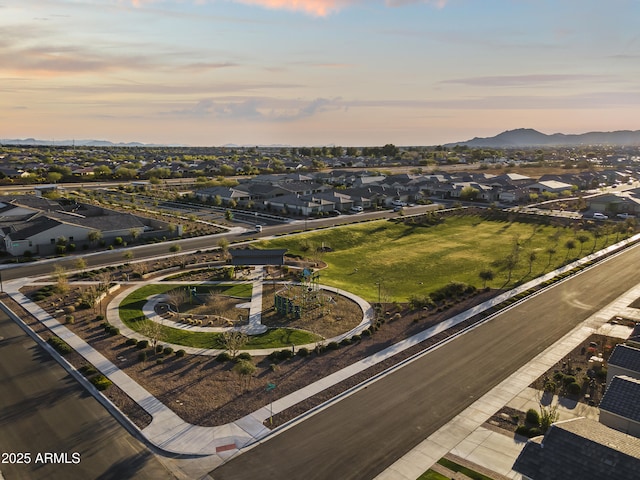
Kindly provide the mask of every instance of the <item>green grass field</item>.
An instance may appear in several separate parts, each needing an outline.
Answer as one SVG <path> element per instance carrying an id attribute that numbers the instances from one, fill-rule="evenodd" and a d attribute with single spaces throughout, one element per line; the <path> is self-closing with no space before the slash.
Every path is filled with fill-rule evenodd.
<path id="1" fill-rule="evenodd" d="M 379 281 L 382 294 L 393 300 L 405 302 L 413 295 L 426 295 L 454 280 L 482 287 L 483 283 L 479 276 L 480 270 L 491 269 L 496 277 L 486 285 L 495 288 L 513 287 L 613 243 L 617 235 L 603 235 L 596 239 L 591 232 L 563 227 L 514 222 L 488 221 L 475 216 L 447 218 L 442 224 L 429 227 L 413 226 L 385 221 L 379 221 L 312 232 L 295 236 L 259 242 L 257 248 L 286 248 L 291 253 L 310 258 L 319 258 L 328 264 L 328 268 L 321 272 L 321 283 L 353 292 L 370 301 L 377 301 Z M 511 273 L 511 278 L 507 283 L 509 272 L 504 260 L 517 251 L 517 262 Z M 323 254 L 315 253 L 316 249 L 324 245 L 333 250 Z M 568 240 L 574 241 L 575 247 L 569 250 L 566 246 Z"/>

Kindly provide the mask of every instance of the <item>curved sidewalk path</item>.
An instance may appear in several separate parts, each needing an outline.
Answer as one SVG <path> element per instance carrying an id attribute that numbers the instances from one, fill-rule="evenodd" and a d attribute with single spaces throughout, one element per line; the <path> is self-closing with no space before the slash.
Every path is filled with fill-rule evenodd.
<path id="1" fill-rule="evenodd" d="M 263 301 L 263 283 L 271 283 L 284 284 L 289 282 L 262 280 L 262 269 L 259 270 L 254 280 L 244 281 L 196 282 L 174 281 L 167 282 L 163 281 L 169 274 L 146 281 L 137 283 L 130 282 L 109 304 L 106 311 L 106 318 L 108 322 L 117 327 L 122 335 L 139 340 L 147 338 L 126 326 L 120 318 L 119 311 L 120 303 L 134 290 L 152 284 L 174 284 L 179 285 L 222 284 L 227 285 L 252 283 L 252 297 L 250 302 L 246 305 L 249 309 L 249 325 L 240 328 L 249 335 L 264 333 L 268 328 L 261 323 L 261 317 Z M 363 314 L 361 322 L 355 327 L 346 332 L 334 337 L 324 340 L 325 343 L 333 341 L 339 342 L 344 339 L 360 333 L 371 325 L 374 315 L 373 308 L 370 303 L 358 296 L 348 292 L 324 285 L 318 285 L 323 290 L 335 293 L 351 300 L 359 306 Z M 162 323 L 167 327 L 198 332 L 218 332 L 228 329 L 217 327 L 205 327 L 180 323 L 169 320 L 171 324 L 167 324 L 161 316 L 156 313 L 155 307 L 161 300 L 161 295 L 150 297 L 143 307 L 143 314 L 152 321 Z M 162 343 L 175 349 L 181 349 L 190 354 L 215 356 L 225 350 L 197 348 L 163 342 Z M 253 356 L 263 356 L 283 349 L 283 347 L 268 349 L 241 349 Z M 296 345 L 297 348 L 315 348 L 316 343 L 303 345 Z"/>
<path id="2" fill-rule="evenodd" d="M 213 427 L 198 427 L 186 422 L 97 351 L 20 292 L 21 287 L 32 282 L 25 278 L 5 283 L 5 291 L 54 333 L 66 342 L 126 393 L 153 417 L 151 424 L 139 432 L 149 443 L 167 452 L 194 456 L 217 456 L 220 463 L 237 453 L 239 449 L 250 445 L 268 436 L 271 432 L 263 423 L 273 414 L 279 413 L 329 387 L 334 385 L 431 337 L 534 286 L 614 249 L 610 248 L 581 260 L 514 289 L 402 341 L 277 400 L 238 420 L 229 424 Z M 341 398 L 352 393 L 397 367 L 392 368 L 336 397 Z M 279 428 L 277 432 L 325 406 L 324 404 Z M 403 468 L 397 464 L 385 473 L 399 475 Z M 500 408 L 503 404 L 493 401 L 490 405 Z M 196 353 L 204 353 L 196 348 Z M 402 363 L 413 360 L 415 356 Z M 380 478 L 390 478 L 384 475 Z"/>

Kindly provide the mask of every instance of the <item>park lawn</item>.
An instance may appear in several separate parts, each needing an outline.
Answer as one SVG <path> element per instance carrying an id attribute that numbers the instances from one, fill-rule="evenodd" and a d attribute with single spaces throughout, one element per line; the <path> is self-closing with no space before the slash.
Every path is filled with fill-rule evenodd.
<path id="1" fill-rule="evenodd" d="M 142 333 L 146 325 L 152 321 L 143 316 L 142 308 L 149 296 L 160 294 L 174 289 L 178 285 L 165 284 L 145 285 L 135 290 L 122 300 L 119 309 L 120 317 L 124 324 L 133 330 Z M 320 337 L 308 332 L 290 329 L 280 328 L 270 330 L 260 335 L 250 336 L 248 342 L 242 349 L 289 348 L 292 344 L 299 345 L 315 343 Z M 198 348 L 217 349 L 221 348 L 219 341 L 220 333 L 212 332 L 194 332 L 162 325 L 160 337 L 162 343 L 167 343 Z M 223 293 L 227 294 L 235 291 L 231 288 Z M 242 293 L 241 289 L 235 293 Z M 251 287 L 251 285 L 239 285 Z"/>
<path id="2" fill-rule="evenodd" d="M 384 220 L 324 230 L 259 242 L 257 248 L 286 248 L 289 253 L 324 261 L 329 267 L 321 272 L 320 283 L 355 293 L 370 301 L 377 301 L 379 292 L 386 299 L 404 302 L 414 295 L 421 296 L 432 292 L 452 281 L 464 282 L 479 287 L 484 287 L 478 272 L 488 269 L 494 271 L 494 279 L 486 284 L 493 288 L 507 288 L 522 283 L 611 244 L 615 239 L 615 235 L 603 235 L 596 239 L 591 232 L 566 227 L 514 222 L 484 220 L 476 216 L 448 217 L 443 223 L 428 227 L 402 224 Z M 517 250 L 517 261 L 510 275 L 505 260 Z M 321 245 L 332 250 L 325 253 L 315 253 Z M 575 243 L 574 249 L 565 246 L 570 239 Z"/>

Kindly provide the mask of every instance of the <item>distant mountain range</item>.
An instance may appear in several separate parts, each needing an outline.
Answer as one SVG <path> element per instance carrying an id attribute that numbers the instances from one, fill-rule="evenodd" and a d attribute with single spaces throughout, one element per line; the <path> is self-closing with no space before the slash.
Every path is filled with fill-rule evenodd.
<path id="1" fill-rule="evenodd" d="M 491 147 L 496 148 L 558 146 L 603 145 L 636 146 L 640 146 L 640 131 L 591 132 L 582 134 L 567 134 L 557 133 L 550 135 L 545 134 L 533 129 L 522 128 L 503 132 L 493 137 L 481 138 L 477 137 L 467 141 L 448 144 L 445 146 L 450 147 L 458 145 L 472 147 Z"/>
<path id="2" fill-rule="evenodd" d="M 122 142 L 118 143 L 102 140 L 62 140 L 58 141 L 54 140 L 42 140 L 31 138 L 27 138 L 25 139 L 0 139 L 0 144 L 7 145 L 41 146 L 74 146 L 85 147 L 89 146 L 98 147 L 131 147 L 154 146 L 158 146 L 160 145 L 142 144 L 144 143 L 134 142 L 124 143 Z"/>
<path id="3" fill-rule="evenodd" d="M 503 132 L 493 137 L 476 137 L 470 140 L 446 144 L 445 147 L 453 147 L 457 145 L 478 148 L 486 147 L 495 148 L 539 147 L 597 145 L 640 146 L 640 130 L 632 131 L 627 130 L 608 132 L 592 132 L 581 134 L 567 134 L 557 133 L 548 135 L 533 129 L 520 128 Z M 164 146 L 177 147 L 186 147 L 186 145 L 172 145 L 146 144 L 138 142 L 119 143 L 103 140 L 62 140 L 58 141 L 28 138 L 24 139 L 0 139 L 0 144 L 4 145 L 57 146 L 98 147 L 160 147 Z M 258 147 L 268 148 L 285 147 L 290 149 L 290 145 L 262 145 Z M 234 144 L 228 144 L 223 147 L 232 148 L 245 148 Z"/>

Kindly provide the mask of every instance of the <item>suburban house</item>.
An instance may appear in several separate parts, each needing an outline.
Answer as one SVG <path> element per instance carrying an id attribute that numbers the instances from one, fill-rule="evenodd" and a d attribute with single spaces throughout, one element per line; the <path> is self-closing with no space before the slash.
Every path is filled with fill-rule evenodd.
<path id="1" fill-rule="evenodd" d="M 513 469 L 523 475 L 523 479 L 532 480 L 600 479 L 637 480 L 640 476 L 640 439 L 613 429 L 596 421 L 584 417 L 554 423 L 544 436 L 540 436 L 529 440 L 514 464 Z"/>
<path id="2" fill-rule="evenodd" d="M 531 184 L 529 187 L 530 192 L 537 193 L 542 193 L 546 192 L 551 193 L 560 194 L 565 191 L 572 191 L 573 186 L 570 184 L 554 180 L 549 180 L 547 181 L 543 181 Z"/>
<path id="3" fill-rule="evenodd" d="M 599 421 L 581 418 L 554 423 L 544 436 L 535 437 L 529 440 L 514 464 L 513 469 L 522 474 L 524 479 L 535 480 L 547 480 L 571 478 L 593 478 L 640 479 L 640 396 L 640 349 L 623 344 L 618 344 L 609 358 L 607 374 L 607 388 L 599 406 Z"/>
<path id="4" fill-rule="evenodd" d="M 607 373 L 606 381 L 608 386 L 615 376 L 626 376 L 638 379 L 640 379 L 640 349 L 626 344 L 618 344 L 614 349 L 608 360 Z"/>
<path id="5" fill-rule="evenodd" d="M 635 437 L 640 437 L 640 404 L 637 399 L 640 399 L 640 379 L 624 376 L 615 376 L 608 385 L 607 389 L 599 406 L 600 411 L 599 420 L 602 424 L 621 432 L 629 434 Z"/>
<path id="6" fill-rule="evenodd" d="M 590 198 L 588 202 L 591 210 L 609 213 L 613 215 L 620 213 L 627 213 L 633 215 L 640 215 L 640 189 L 634 189 L 623 192 L 606 194 Z"/>
<path id="7" fill-rule="evenodd" d="M 165 223 L 141 218 L 129 213 L 122 213 L 89 205 L 75 204 L 64 205 L 44 198 L 28 197 L 21 197 L 1 204 L 0 211 L 0 249 L 11 255 L 20 256 L 29 253 L 35 255 L 48 255 L 56 252 L 56 248 L 61 245 L 90 245 L 93 232 L 99 232 L 100 238 L 106 241 L 120 237 L 125 238 L 138 237 L 147 232 L 167 228 Z M 180 234 L 180 228 L 175 232 Z"/>

